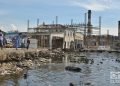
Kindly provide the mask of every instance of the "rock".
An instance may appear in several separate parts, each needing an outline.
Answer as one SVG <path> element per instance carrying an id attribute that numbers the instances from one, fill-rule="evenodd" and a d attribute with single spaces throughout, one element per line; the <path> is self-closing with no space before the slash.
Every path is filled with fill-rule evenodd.
<path id="1" fill-rule="evenodd" d="M 106 59 L 101 59 L 104 61 Z"/>
<path id="2" fill-rule="evenodd" d="M 79 60 L 82 62 L 88 64 L 89 63 L 89 59 L 83 57 Z"/>
<path id="3" fill-rule="evenodd" d="M 85 83 L 85 85 L 92 85 L 90 84 L 92 83 L 89 82 Z"/>
<path id="4" fill-rule="evenodd" d="M 24 74 L 24 79 L 27 79 L 27 73 Z"/>
<path id="5" fill-rule="evenodd" d="M 89 64 L 93 64 L 94 62 L 93 58 L 92 60 L 91 58 L 91 63 Z"/>
<path id="6" fill-rule="evenodd" d="M 120 64 L 120 58 L 119 60 L 117 57 L 116 62 L 119 62 Z"/>
<path id="7" fill-rule="evenodd" d="M 37 60 L 37 65 L 41 66 L 40 65 L 41 63 L 45 63 L 53 61 L 62 61 L 63 56 L 65 56 L 63 52 L 62 53 L 61 49 L 58 49 L 53 51 L 45 50 L 40 50 L 42 51 L 38 50 L 36 51 L 35 49 L 31 50 L 17 49 L 19 50 L 11 49 L 5 49 L 1 51 L 0 52 L 0 63 L 1 61 L 0 68 L 0 74 L 4 74 L 2 75 L 9 73 L 18 73 L 22 71 L 24 70 L 22 69 L 27 69 L 31 68 L 35 65 L 34 61 Z"/>
<path id="8" fill-rule="evenodd" d="M 23 71 L 23 69 L 18 67 L 16 68 L 16 72 L 14 73 L 18 74 Z"/>
<path id="9" fill-rule="evenodd" d="M 74 86 L 74 84 L 72 83 L 70 83 L 69 86 Z"/>
<path id="10" fill-rule="evenodd" d="M 66 65 L 65 70 L 70 71 L 77 72 L 81 72 L 82 69 L 78 67 L 68 66 L 67 67 Z"/>

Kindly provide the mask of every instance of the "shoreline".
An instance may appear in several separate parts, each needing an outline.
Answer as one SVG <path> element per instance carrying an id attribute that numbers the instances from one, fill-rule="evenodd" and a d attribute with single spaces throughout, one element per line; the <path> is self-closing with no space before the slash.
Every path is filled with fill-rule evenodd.
<path id="1" fill-rule="evenodd" d="M 30 69 L 36 65 L 39 66 L 44 63 L 53 62 L 56 60 L 59 60 L 57 61 L 61 60 L 62 61 L 63 56 L 64 58 L 64 52 L 60 50 L 56 50 L 40 49 L 28 49 L 30 50 L 24 49 L 18 49 L 18 50 L 11 48 L 5 49 L 5 48 L 2 50 L 0 50 L 0 75 L 7 75 L 14 74 L 18 74 L 23 71 L 27 69 Z"/>
<path id="2" fill-rule="evenodd" d="M 40 66 L 40 65 L 45 63 L 54 62 L 58 61 L 58 62 L 63 60 L 63 57 L 65 57 L 65 53 L 76 52 L 78 53 L 83 52 L 96 52 L 100 53 L 105 52 L 111 53 L 113 52 L 120 53 L 120 51 L 112 50 L 88 50 L 88 49 L 80 51 L 79 50 L 77 51 L 71 50 L 67 51 L 59 49 L 51 50 L 42 48 L 36 49 L 28 49 L 28 50 L 24 48 L 20 48 L 17 50 L 14 48 L 3 48 L 3 50 L 0 50 L 0 75 L 7 75 L 14 74 L 18 74 L 23 71 L 27 69 L 33 68 L 35 65 Z"/>

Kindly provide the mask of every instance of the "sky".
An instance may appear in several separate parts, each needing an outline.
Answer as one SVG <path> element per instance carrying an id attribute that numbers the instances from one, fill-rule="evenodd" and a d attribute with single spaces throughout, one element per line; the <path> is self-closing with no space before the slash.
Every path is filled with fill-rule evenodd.
<path id="1" fill-rule="evenodd" d="M 70 20 L 73 19 L 73 22 L 76 23 L 84 23 L 84 14 L 87 13 L 87 10 L 92 10 L 92 25 L 94 26 L 98 26 L 98 19 L 100 15 L 102 18 L 102 34 L 107 34 L 107 30 L 109 30 L 109 33 L 112 35 L 118 35 L 118 22 L 120 19 L 120 0 L 0 0 L 0 29 L 2 29 L 4 31 L 16 30 L 17 29 L 22 32 L 27 31 L 27 21 L 29 18 L 30 22 L 30 27 L 36 27 L 37 23 L 37 19 L 39 18 L 40 22 L 38 23 L 42 24 L 44 22 L 47 24 L 52 24 L 53 21 L 55 21 L 55 16 L 58 16 L 58 23 L 63 24 L 70 24 Z"/>

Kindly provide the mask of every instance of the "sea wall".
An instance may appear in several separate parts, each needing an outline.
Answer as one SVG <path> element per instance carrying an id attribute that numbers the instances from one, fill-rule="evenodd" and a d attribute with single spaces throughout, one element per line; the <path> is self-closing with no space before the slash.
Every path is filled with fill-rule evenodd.
<path id="1" fill-rule="evenodd" d="M 10 49 L 6 49 L 0 50 L 0 75 L 11 74 L 15 73 L 16 74 L 20 73 L 21 72 L 25 69 L 31 68 L 35 66 L 36 65 L 40 66 L 40 64 L 50 62 L 58 61 L 62 61 L 62 59 L 64 56 L 64 52 L 60 50 L 56 50 L 40 49 L 32 49 L 28 50 L 24 49 L 20 49 L 16 50 L 17 49 L 8 48 Z"/>

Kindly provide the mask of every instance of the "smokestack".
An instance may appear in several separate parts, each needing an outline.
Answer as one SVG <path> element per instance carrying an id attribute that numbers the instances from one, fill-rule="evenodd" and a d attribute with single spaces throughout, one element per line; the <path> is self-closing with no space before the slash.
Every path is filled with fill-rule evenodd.
<path id="1" fill-rule="evenodd" d="M 118 21 L 118 37 L 120 40 L 120 21 Z"/>
<path id="2" fill-rule="evenodd" d="M 88 25 L 91 25 L 91 10 L 88 10 Z"/>
<path id="3" fill-rule="evenodd" d="M 91 10 L 88 10 L 88 35 L 91 35 L 92 31 L 91 25 L 92 27 L 91 22 Z"/>
<path id="4" fill-rule="evenodd" d="M 39 24 L 39 19 L 37 19 L 37 28 Z"/>

